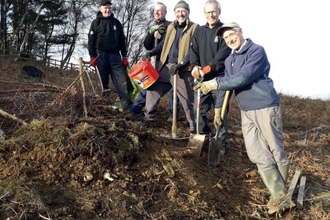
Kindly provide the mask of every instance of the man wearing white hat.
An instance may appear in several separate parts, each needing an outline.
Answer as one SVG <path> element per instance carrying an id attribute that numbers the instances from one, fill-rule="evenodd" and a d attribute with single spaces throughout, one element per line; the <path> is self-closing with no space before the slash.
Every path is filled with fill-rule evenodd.
<path id="1" fill-rule="evenodd" d="M 200 88 L 204 94 L 217 89 L 224 91 L 233 90 L 235 94 L 236 99 L 241 110 L 241 117 L 242 131 L 247 152 L 250 160 L 256 164 L 259 173 L 270 194 L 270 199 L 267 205 L 269 214 L 279 213 L 294 206 L 295 205 L 287 195 L 286 190 L 286 184 L 290 161 L 285 152 L 283 140 L 282 115 L 279 96 L 274 87 L 272 79 L 269 77 L 270 67 L 266 52 L 263 47 L 255 43 L 250 39 L 244 39 L 241 27 L 235 22 L 224 23 L 217 33 L 222 36 L 228 46 L 232 49 L 232 53 L 225 61 L 225 76 L 206 81 L 194 87 L 194 89 Z M 216 123 L 221 124 L 221 118 L 216 118 Z"/>

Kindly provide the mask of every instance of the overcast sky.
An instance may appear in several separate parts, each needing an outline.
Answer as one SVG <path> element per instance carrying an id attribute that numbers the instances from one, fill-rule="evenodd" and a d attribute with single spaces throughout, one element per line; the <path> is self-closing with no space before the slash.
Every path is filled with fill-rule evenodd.
<path id="1" fill-rule="evenodd" d="M 235 21 L 242 27 L 244 38 L 251 38 L 254 42 L 263 46 L 267 53 L 271 66 L 270 77 L 274 80 L 274 84 L 277 91 L 289 95 L 296 95 L 303 97 L 330 99 L 329 72 L 330 57 L 328 54 L 330 50 L 330 45 L 327 38 L 329 33 L 328 29 L 330 18 L 329 10 L 326 1 L 288 0 L 290 1 L 280 0 L 275 1 L 257 0 L 219 0 L 222 10 L 220 17 L 221 22 Z M 205 24 L 206 20 L 203 11 L 206 0 L 189 0 L 185 1 L 190 5 L 190 19 L 196 23 Z M 174 5 L 179 1 L 175 0 L 159 0 L 167 5 L 167 20 L 174 20 Z"/>

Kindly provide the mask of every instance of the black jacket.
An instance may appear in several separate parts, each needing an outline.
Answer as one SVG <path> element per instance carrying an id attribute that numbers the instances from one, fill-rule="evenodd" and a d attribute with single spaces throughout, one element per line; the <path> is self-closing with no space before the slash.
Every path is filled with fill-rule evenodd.
<path id="1" fill-rule="evenodd" d="M 100 50 L 108 52 L 116 52 L 120 51 L 123 58 L 127 56 L 126 39 L 124 34 L 122 25 L 118 19 L 114 18 L 113 14 L 108 18 L 103 17 L 101 12 L 97 12 L 97 18 L 92 21 L 88 35 L 88 49 L 90 57 L 97 57 L 97 50 Z"/>
<path id="2" fill-rule="evenodd" d="M 217 36 L 217 31 L 223 24 L 219 20 L 215 28 L 210 29 L 208 25 L 199 26 L 195 31 L 191 41 L 190 58 L 190 63 L 191 67 L 198 66 L 204 67 L 210 65 L 211 69 L 210 73 L 205 75 L 204 80 L 205 81 L 212 79 L 218 76 L 223 76 L 225 69 L 224 62 L 231 52 L 231 50 L 226 44 L 222 37 L 223 36 Z"/>
<path id="3" fill-rule="evenodd" d="M 158 41 L 155 44 L 155 41 L 154 34 L 150 34 L 149 30 L 145 38 L 144 42 L 144 46 L 146 50 L 150 50 L 152 49 L 162 41 L 165 37 L 165 36 L 167 29 L 168 25 L 172 22 L 165 20 L 167 19 L 163 19 L 163 20 L 159 22 L 155 22 L 154 25 L 158 25 L 163 24 L 163 25 L 165 28 L 165 33 L 161 35 L 161 38 L 156 40 Z M 160 58 L 160 54 L 156 56 L 156 59 L 159 60 Z"/>

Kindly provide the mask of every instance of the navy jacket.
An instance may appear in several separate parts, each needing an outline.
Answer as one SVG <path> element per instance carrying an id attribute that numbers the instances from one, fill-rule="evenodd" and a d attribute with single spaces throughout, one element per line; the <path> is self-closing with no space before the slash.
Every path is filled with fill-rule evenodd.
<path id="1" fill-rule="evenodd" d="M 103 17 L 101 12 L 97 12 L 97 18 L 92 21 L 89 32 L 88 37 L 88 49 L 90 57 L 97 57 L 97 50 L 101 50 L 107 52 L 116 52 L 120 51 L 123 58 L 127 56 L 126 39 L 124 34 L 122 25 L 118 19 L 114 18 L 113 14 L 108 18 Z"/>
<path id="2" fill-rule="evenodd" d="M 248 38 L 247 41 L 240 50 L 239 52 L 232 52 L 230 56 L 225 61 L 225 66 L 226 68 L 224 77 L 216 78 L 218 83 L 218 89 L 225 91 L 228 90 L 233 90 L 241 110 L 245 111 L 254 110 L 280 105 L 279 97 L 273 85 L 273 80 L 269 77 L 270 65 L 266 53 L 263 47 L 254 43 Z M 216 107 L 220 107 L 222 103 L 221 97 L 218 97 Z"/>

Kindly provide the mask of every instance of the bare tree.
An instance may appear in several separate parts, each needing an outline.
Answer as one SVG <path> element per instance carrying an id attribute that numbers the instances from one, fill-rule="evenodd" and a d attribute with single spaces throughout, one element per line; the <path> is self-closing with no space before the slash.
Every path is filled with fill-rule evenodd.
<path id="1" fill-rule="evenodd" d="M 7 30 L 7 16 L 6 16 L 8 11 L 7 7 L 8 7 L 5 0 L 0 0 L 0 15 L 1 13 L 0 20 L 0 53 L 2 54 L 6 54 L 6 50 L 8 46 L 8 40 L 7 35 L 8 37 Z"/>
<path id="2" fill-rule="evenodd" d="M 136 63 L 138 61 L 141 54 L 144 50 L 143 41 L 146 35 L 148 29 L 153 19 L 150 12 L 153 6 L 151 0 L 139 0 L 141 1 L 133 0 L 126 0 L 122 1 L 119 1 L 113 4 L 113 9 L 114 13 L 117 17 L 122 23 L 125 31 L 127 45 L 128 47 L 128 55 L 132 63 Z"/>
<path id="3" fill-rule="evenodd" d="M 62 60 L 61 64 L 61 68 L 66 68 L 74 55 L 82 51 L 86 55 L 87 47 L 87 34 L 92 20 L 96 18 L 96 14 L 99 9 L 99 4 L 88 0 L 62 0 L 58 1 L 42 0 L 17 0 L 13 1 L 5 0 L 0 0 L 1 17 L 0 18 L 0 48 L 16 52 L 22 52 L 31 53 L 32 57 L 42 54 L 45 59 L 49 57 Z M 122 1 L 113 2 L 113 12 L 116 18 L 120 20 L 124 28 L 128 50 L 128 56 L 132 64 L 136 63 L 139 59 L 140 55 L 144 52 L 143 41 L 150 25 L 153 20 L 151 13 L 153 0 L 124 0 Z M 5 15 L 9 15 L 8 19 Z"/>
<path id="4" fill-rule="evenodd" d="M 62 30 L 63 31 L 65 36 L 71 38 L 70 42 L 67 44 L 63 44 L 62 50 L 61 51 L 62 57 L 62 61 L 61 68 L 66 68 L 68 65 L 74 52 L 76 47 L 80 45 L 77 45 L 79 35 L 83 34 L 81 32 L 87 26 L 86 17 L 87 19 L 90 15 L 90 9 L 91 3 L 90 1 L 82 0 L 73 0 L 69 2 L 68 9 L 68 19 L 69 17 L 68 25 L 64 26 Z"/>

